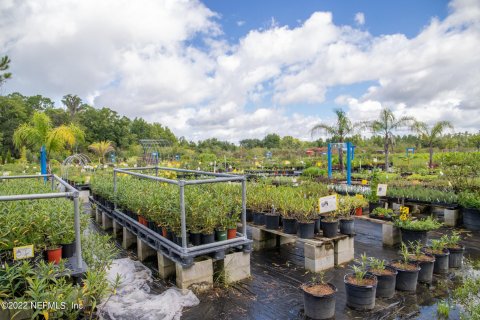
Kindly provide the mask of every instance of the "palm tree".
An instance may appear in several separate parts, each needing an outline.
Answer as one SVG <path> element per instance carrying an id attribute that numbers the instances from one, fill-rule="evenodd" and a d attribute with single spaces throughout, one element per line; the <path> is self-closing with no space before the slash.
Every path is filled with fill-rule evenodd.
<path id="1" fill-rule="evenodd" d="M 8 56 L 3 56 L 5 57 L 0 58 L 0 71 L 4 71 L 8 70 L 10 62 L 11 62 Z M 6 80 L 11 78 L 11 73 L 5 72 L 2 74 L 0 74 L 0 87 Z"/>
<path id="2" fill-rule="evenodd" d="M 21 125 L 14 131 L 13 138 L 14 145 L 19 149 L 25 146 L 36 151 L 45 145 L 48 159 L 51 152 L 60 152 L 67 146 L 73 146 L 78 141 L 82 141 L 84 138 L 84 133 L 80 128 L 73 124 L 68 125 L 62 125 L 58 127 L 52 127 L 51 119 L 44 113 L 40 112 L 35 112 L 32 117 L 30 123 L 25 123 Z"/>
<path id="3" fill-rule="evenodd" d="M 433 149 L 434 145 L 438 142 L 438 139 L 443 133 L 446 129 L 453 129 L 453 125 L 448 121 L 440 121 L 436 123 L 430 128 L 426 123 L 422 122 L 415 122 L 413 126 L 414 131 L 416 131 L 420 137 L 420 139 L 426 142 L 429 148 L 429 168 L 433 168 Z"/>
<path id="4" fill-rule="evenodd" d="M 112 142 L 107 140 L 108 141 L 102 141 L 96 142 L 91 144 L 88 148 L 99 156 L 99 160 L 103 165 L 106 154 L 115 150 L 113 146 Z"/>
<path id="5" fill-rule="evenodd" d="M 73 121 L 77 113 L 78 113 L 84 110 L 85 106 L 82 102 L 81 97 L 80 99 L 77 95 L 73 95 L 69 94 L 63 97 L 62 102 L 64 104 L 66 108 L 69 112 L 71 121 Z"/>
<path id="6" fill-rule="evenodd" d="M 374 134 L 378 134 L 382 136 L 383 140 L 385 157 L 385 170 L 388 171 L 389 167 L 389 148 L 393 148 L 395 141 L 395 136 L 392 132 L 404 126 L 412 125 L 410 124 L 416 120 L 412 117 L 405 116 L 397 119 L 391 110 L 387 108 L 381 110 L 378 120 L 368 121 L 363 124 L 368 127 L 372 130 Z"/>
<path id="7" fill-rule="evenodd" d="M 331 136 L 339 143 L 345 143 L 346 137 L 354 132 L 357 125 L 352 123 L 343 110 L 339 109 L 334 109 L 337 119 L 335 125 L 329 125 L 325 123 L 321 123 L 314 126 L 311 130 L 312 136 L 319 131 L 323 131 L 327 133 L 327 135 Z M 339 162 L 340 168 L 343 172 L 343 150 L 339 152 Z"/>

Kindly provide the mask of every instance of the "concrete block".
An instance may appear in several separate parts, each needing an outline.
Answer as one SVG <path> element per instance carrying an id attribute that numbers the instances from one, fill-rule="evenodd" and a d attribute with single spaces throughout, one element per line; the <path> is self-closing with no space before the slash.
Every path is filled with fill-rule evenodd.
<path id="1" fill-rule="evenodd" d="M 96 219 L 95 217 L 97 224 L 101 224 L 102 222 L 102 211 L 97 208 L 96 213 L 95 211 L 96 215 Z"/>
<path id="2" fill-rule="evenodd" d="M 449 209 L 445 208 L 444 211 L 444 224 L 447 226 L 455 227 L 456 226 L 459 224 L 461 216 L 460 213 L 461 212 L 457 209 Z"/>
<path id="3" fill-rule="evenodd" d="M 305 243 L 304 247 L 305 263 L 305 269 L 306 269 L 312 272 L 317 272 L 328 269 L 333 268 L 335 264 L 335 254 L 334 247 L 329 241 L 321 245 L 316 245 Z"/>
<path id="4" fill-rule="evenodd" d="M 353 260 L 354 258 L 354 237 L 346 237 L 344 238 L 336 239 L 334 242 L 334 261 L 335 265 L 339 265 Z"/>
<path id="5" fill-rule="evenodd" d="M 383 244 L 386 245 L 390 246 L 394 246 L 399 243 L 400 243 L 401 239 L 400 238 L 400 230 L 392 224 L 388 223 L 389 224 L 382 224 L 382 232 Z"/>
<path id="6" fill-rule="evenodd" d="M 123 227 L 123 230 L 122 235 L 123 233 L 122 241 L 122 245 L 123 249 L 128 249 L 134 244 L 137 242 L 137 237 L 127 229 L 128 228 Z"/>
<path id="7" fill-rule="evenodd" d="M 111 218 L 104 212 L 102 212 L 102 222 L 101 220 L 102 225 L 102 229 L 107 230 L 111 229 L 113 226 L 113 222 Z"/>
<path id="8" fill-rule="evenodd" d="M 392 209 L 395 211 L 400 209 L 401 205 L 402 204 L 396 203 L 392 203 Z"/>
<path id="9" fill-rule="evenodd" d="M 185 289 L 191 288 L 197 291 L 204 291 L 209 289 L 213 287 L 213 262 L 211 258 L 205 258 L 204 260 L 200 260 L 196 261 L 193 265 L 187 268 L 176 262 L 176 282 L 178 288 Z"/>
<path id="10" fill-rule="evenodd" d="M 251 276 L 250 265 L 250 253 L 238 252 L 234 252 L 236 253 L 227 254 L 224 259 L 219 261 L 223 270 L 224 274 L 224 278 L 226 283 L 230 283 L 242 280 L 247 278 Z"/>
<path id="11" fill-rule="evenodd" d="M 175 275 L 176 269 L 175 263 L 171 260 L 164 256 L 161 252 L 157 252 L 158 265 L 159 275 L 162 279 L 166 279 L 170 277 Z"/>
<path id="12" fill-rule="evenodd" d="M 88 190 L 83 190 L 79 191 L 79 198 L 82 203 L 88 203 L 89 201 L 90 191 Z"/>
<path id="13" fill-rule="evenodd" d="M 253 240 L 253 250 L 256 251 L 263 249 L 273 248 L 276 247 L 277 243 L 277 241 L 276 237 L 272 237 L 271 239 L 261 241 L 255 240 Z"/>
<path id="14" fill-rule="evenodd" d="M 123 232 L 123 226 L 119 224 L 116 220 L 113 220 L 113 237 L 119 237 Z"/>
<path id="15" fill-rule="evenodd" d="M 139 261 L 143 261 L 147 259 L 147 258 L 155 255 L 156 254 L 156 250 L 155 250 L 151 247 L 145 242 L 143 241 L 138 237 L 137 238 L 137 254 Z"/>

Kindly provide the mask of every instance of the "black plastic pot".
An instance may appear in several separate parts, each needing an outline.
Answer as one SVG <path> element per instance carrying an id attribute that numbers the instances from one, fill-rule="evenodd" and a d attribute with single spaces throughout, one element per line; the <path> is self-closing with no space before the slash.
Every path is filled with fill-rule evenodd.
<path id="1" fill-rule="evenodd" d="M 461 268 L 463 263 L 463 257 L 465 249 L 464 245 L 460 248 L 448 248 L 449 252 L 450 252 L 449 257 L 449 268 Z"/>
<path id="2" fill-rule="evenodd" d="M 417 261 L 413 259 L 411 260 L 410 261 L 419 265 L 420 269 L 417 281 L 421 283 L 425 283 L 429 284 L 432 282 L 433 276 L 433 270 L 435 261 L 435 257 L 431 255 L 427 254 L 428 255 L 432 257 L 432 261 Z"/>
<path id="3" fill-rule="evenodd" d="M 392 298 L 395 293 L 397 271 L 395 268 L 388 266 L 384 267 L 394 274 L 383 275 L 385 274 L 376 274 L 370 271 L 369 274 L 373 274 L 377 277 L 377 281 L 376 298 Z"/>
<path id="4" fill-rule="evenodd" d="M 396 289 L 402 291 L 408 291 L 412 292 L 416 291 L 417 284 L 420 268 L 416 263 L 416 269 L 414 270 L 404 270 L 396 267 L 392 265 L 397 271 L 398 273 L 396 279 Z"/>
<path id="5" fill-rule="evenodd" d="M 171 230 L 167 230 L 167 239 L 171 241 L 175 242 L 174 234 Z"/>
<path id="6" fill-rule="evenodd" d="M 298 222 L 297 224 L 298 232 L 298 236 L 301 238 L 306 239 L 310 239 L 314 237 L 314 227 L 315 223 L 313 221 L 311 222 Z"/>
<path id="7" fill-rule="evenodd" d="M 280 216 L 276 214 L 265 214 L 265 224 L 267 229 L 277 230 L 279 228 Z"/>
<path id="8" fill-rule="evenodd" d="M 347 306 L 356 310 L 372 310 L 375 306 L 375 301 L 377 285 L 377 280 L 374 275 L 368 274 L 364 277 L 375 279 L 375 284 L 373 285 L 360 286 L 358 285 L 352 284 L 347 281 L 347 277 L 354 276 L 353 274 L 345 274 L 344 280 L 346 291 L 346 302 Z"/>
<path id="9" fill-rule="evenodd" d="M 332 238 L 336 236 L 337 236 L 339 220 L 336 220 L 332 222 L 324 219 L 321 221 L 321 227 L 323 232 L 323 236 L 328 238 Z"/>
<path id="10" fill-rule="evenodd" d="M 67 244 L 61 244 L 62 248 L 62 258 L 65 259 L 71 258 L 75 253 L 76 249 L 75 244 L 76 246 L 75 240 L 74 242 Z"/>
<path id="11" fill-rule="evenodd" d="M 340 233 L 342 234 L 349 235 L 353 235 L 355 230 L 354 225 L 354 219 L 340 219 L 339 222 Z"/>
<path id="12" fill-rule="evenodd" d="M 318 320 L 329 319 L 333 318 L 335 314 L 335 305 L 337 288 L 333 284 L 327 283 L 332 288 L 334 292 L 332 294 L 320 296 L 314 295 L 304 290 L 304 301 L 305 315 L 309 318 Z"/>
<path id="13" fill-rule="evenodd" d="M 287 234 L 297 234 L 297 220 L 295 219 L 291 219 L 283 218 L 283 232 Z"/>
<path id="14" fill-rule="evenodd" d="M 369 203 L 369 213 L 373 212 L 374 209 L 378 207 L 382 207 L 382 203 L 378 202 L 379 203 Z"/>
<path id="15" fill-rule="evenodd" d="M 438 254 L 436 253 L 432 254 L 435 256 L 435 261 L 433 271 L 436 274 L 446 274 L 448 273 L 449 265 L 449 257 L 450 253 L 449 253 L 448 249 L 444 249 L 442 254 Z"/>
<path id="16" fill-rule="evenodd" d="M 191 231 L 190 236 L 190 242 L 195 246 L 201 245 L 202 241 L 202 234 L 200 233 L 192 233 Z"/>
<path id="17" fill-rule="evenodd" d="M 253 223 L 256 225 L 265 225 L 265 214 L 260 212 L 253 212 Z"/>
<path id="18" fill-rule="evenodd" d="M 251 209 L 247 209 L 246 212 L 246 221 L 248 222 L 252 222 L 253 220 L 253 213 Z"/>
<path id="19" fill-rule="evenodd" d="M 201 244 L 206 244 L 215 242 L 215 233 L 207 234 L 202 233 L 201 238 Z"/>
<path id="20" fill-rule="evenodd" d="M 407 230 L 407 229 L 400 228 L 401 234 L 401 241 L 405 243 L 407 245 L 411 243 L 416 243 L 414 242 L 419 241 L 425 246 L 426 246 L 428 238 L 428 231 Z"/>
<path id="21" fill-rule="evenodd" d="M 321 226 L 320 217 L 316 217 L 318 218 L 314 219 L 315 224 L 314 227 L 314 232 L 315 234 L 319 234 L 321 230 Z"/>
<path id="22" fill-rule="evenodd" d="M 463 208 L 462 210 L 463 220 L 463 224 L 465 228 L 469 230 L 476 231 L 480 230 L 480 211 L 479 209 L 469 208 Z"/>
<path id="23" fill-rule="evenodd" d="M 153 221 L 147 220 L 147 227 L 152 230 L 155 230 L 155 223 Z"/>

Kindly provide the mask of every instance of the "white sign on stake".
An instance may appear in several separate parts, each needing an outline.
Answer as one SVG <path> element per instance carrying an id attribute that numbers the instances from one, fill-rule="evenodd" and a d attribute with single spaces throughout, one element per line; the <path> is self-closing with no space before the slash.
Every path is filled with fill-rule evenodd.
<path id="1" fill-rule="evenodd" d="M 320 213 L 325 213 L 337 210 L 337 194 L 320 198 L 319 199 L 319 203 Z"/>
<path id="2" fill-rule="evenodd" d="M 386 196 L 387 194 L 387 184 L 378 184 L 377 189 L 377 196 Z"/>
<path id="3" fill-rule="evenodd" d="M 19 247 L 14 247 L 13 250 L 14 260 L 18 260 L 30 258 L 34 257 L 34 249 L 33 245 L 29 245 L 25 246 Z"/>

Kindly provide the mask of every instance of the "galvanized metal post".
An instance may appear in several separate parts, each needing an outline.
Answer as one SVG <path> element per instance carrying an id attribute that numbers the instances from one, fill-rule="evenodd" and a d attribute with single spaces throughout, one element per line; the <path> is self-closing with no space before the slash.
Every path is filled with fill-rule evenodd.
<path id="1" fill-rule="evenodd" d="M 243 236 L 246 240 L 247 237 L 247 233 L 246 216 L 246 179 L 244 176 L 244 178 L 242 181 L 242 230 Z"/>
<path id="2" fill-rule="evenodd" d="M 113 198 L 114 205 L 114 209 L 117 209 L 117 200 L 116 202 L 117 194 L 117 178 L 116 171 L 114 168 L 113 176 L 114 192 L 114 200 Z"/>
<path id="3" fill-rule="evenodd" d="M 82 264 L 81 240 L 80 220 L 80 216 L 79 199 L 78 200 L 79 195 L 77 191 L 75 191 L 73 196 L 74 208 L 74 226 L 75 230 L 76 248 L 76 254 L 77 268 L 81 269 L 83 267 Z"/>
<path id="4" fill-rule="evenodd" d="M 185 183 L 184 179 L 179 181 L 180 193 L 180 201 L 181 221 L 182 246 L 185 251 L 187 249 L 186 228 L 186 223 L 185 204 L 185 200 L 184 193 Z"/>
<path id="5" fill-rule="evenodd" d="M 51 189 L 53 192 L 54 188 L 54 182 L 55 180 L 54 175 L 51 175 L 50 179 L 51 177 Z"/>
<path id="6" fill-rule="evenodd" d="M 156 166 L 155 169 L 155 175 L 158 176 L 158 166 Z"/>
<path id="7" fill-rule="evenodd" d="M 331 179 L 332 177 L 332 156 L 331 151 L 332 153 L 331 147 L 331 143 L 329 143 L 328 146 L 328 151 L 327 155 L 328 161 L 328 178 Z"/>

